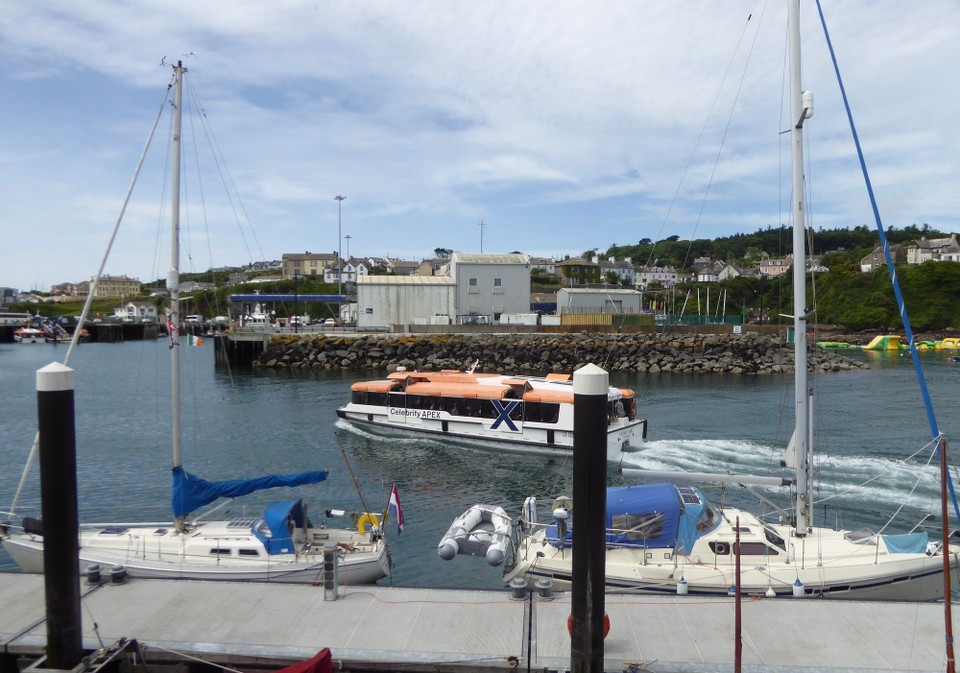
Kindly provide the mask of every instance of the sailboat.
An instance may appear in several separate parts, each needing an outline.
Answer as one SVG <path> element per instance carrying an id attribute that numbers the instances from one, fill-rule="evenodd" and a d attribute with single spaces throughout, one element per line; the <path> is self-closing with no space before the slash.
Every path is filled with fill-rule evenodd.
<path id="1" fill-rule="evenodd" d="M 837 530 L 813 525 L 811 404 L 807 378 L 807 342 L 803 154 L 803 125 L 812 115 L 812 94 L 802 91 L 800 73 L 799 0 L 789 0 L 790 109 L 791 113 L 795 379 L 794 384 L 795 430 L 784 462 L 794 468 L 795 479 L 622 469 L 624 476 L 683 481 L 611 487 L 607 489 L 605 583 L 607 591 L 652 594 L 729 595 L 737 585 L 743 593 L 753 595 L 925 601 L 943 599 L 946 561 L 955 563 L 960 552 L 955 532 L 932 541 L 925 531 L 897 535 L 881 534 L 866 530 Z M 551 580 L 554 589 L 570 590 L 573 574 L 571 499 L 563 497 L 553 501 L 550 519 L 540 522 L 535 498 L 528 498 L 513 532 L 512 556 L 505 564 L 504 581 L 521 586 Z M 795 505 L 772 524 L 746 509 L 720 507 L 710 502 L 699 487 L 685 484 L 705 481 L 794 487 Z M 939 435 L 936 440 L 941 452 L 945 448 Z"/>
<path id="2" fill-rule="evenodd" d="M 174 67 L 174 111 L 172 147 L 172 260 L 166 283 L 171 302 L 167 314 L 171 354 L 173 486 L 173 522 L 82 524 L 79 534 L 79 563 L 82 570 L 94 565 L 106 570 L 122 566 L 129 577 L 172 579 L 328 583 L 332 572 L 339 584 L 370 584 L 390 574 L 388 550 L 379 515 L 366 513 L 359 517 L 355 528 L 328 527 L 325 520 L 316 525 L 311 522 L 306 505 L 299 499 L 267 505 L 262 515 L 219 521 L 187 520 L 193 512 L 221 498 L 232 498 L 268 488 L 312 484 L 325 480 L 328 473 L 322 470 L 239 480 L 212 482 L 191 475 L 182 467 L 179 320 L 179 223 L 181 98 L 185 68 L 180 61 Z M 43 573 L 43 521 L 25 518 L 20 531 L 6 525 L 0 530 L 4 549 L 25 572 Z"/>

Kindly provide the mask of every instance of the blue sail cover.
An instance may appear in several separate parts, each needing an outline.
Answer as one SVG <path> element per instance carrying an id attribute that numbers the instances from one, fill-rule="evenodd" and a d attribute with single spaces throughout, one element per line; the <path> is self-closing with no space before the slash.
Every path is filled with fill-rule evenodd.
<path id="1" fill-rule="evenodd" d="M 291 487 L 322 482 L 327 478 L 328 472 L 324 470 L 287 475 L 272 475 L 249 479 L 220 481 L 216 482 L 204 480 L 188 473 L 180 465 L 172 468 L 173 478 L 173 489 L 172 504 L 174 515 L 178 517 L 186 516 L 197 509 L 214 501 L 221 497 L 231 498 L 245 495 L 261 490 L 278 487 Z"/>

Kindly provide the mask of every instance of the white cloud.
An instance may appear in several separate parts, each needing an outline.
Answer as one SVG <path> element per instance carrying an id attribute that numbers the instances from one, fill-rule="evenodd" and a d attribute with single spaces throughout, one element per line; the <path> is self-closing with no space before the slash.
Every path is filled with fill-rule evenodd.
<path id="1" fill-rule="evenodd" d="M 193 205 L 194 235 L 210 229 L 213 263 L 247 263 L 252 255 L 278 258 L 284 251 L 337 248 L 337 205 L 332 196 L 344 193 L 342 229 L 354 254 L 429 256 L 435 247 L 479 249 L 478 217 L 486 222 L 485 249 L 572 252 L 658 236 L 713 237 L 777 224 L 785 166 L 779 142 L 785 8 L 779 3 L 505 2 L 464 3 L 326 2 L 203 2 L 131 0 L 125 3 L 10 0 L 0 14 L 1 112 L 8 136 L 0 158 L 6 176 L 0 187 L 6 244 L 0 260 L 0 285 L 30 287 L 86 278 L 94 271 L 170 74 L 158 65 L 186 55 L 192 84 L 242 202 L 223 199 L 218 166 L 204 168 L 205 224 Z M 850 0 L 824 9 L 879 198 L 893 227 L 923 222 L 953 231 L 960 198 L 954 187 L 959 143 L 951 128 L 958 102 L 951 69 L 959 59 L 960 7 L 948 0 L 915 4 Z M 855 156 L 814 4 L 804 3 L 805 83 L 816 95 L 817 113 L 808 124 L 812 200 L 821 226 L 851 226 L 870 221 Z M 155 231 L 166 141 L 157 137 L 152 163 L 130 214 L 132 230 L 107 270 L 147 278 L 156 270 Z M 193 244 L 193 264 L 204 265 L 206 242 Z M 192 117 L 198 143 L 206 145 L 197 114 Z M 35 263 L 54 255 L 57 264 Z M 257 234 L 239 234 L 249 224 Z"/>

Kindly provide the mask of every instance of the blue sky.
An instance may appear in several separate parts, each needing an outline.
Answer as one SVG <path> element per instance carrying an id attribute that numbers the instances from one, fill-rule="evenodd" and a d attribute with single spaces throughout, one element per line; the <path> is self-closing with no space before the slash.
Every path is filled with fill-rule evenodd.
<path id="1" fill-rule="evenodd" d="M 129 0 L 121 1 L 7 0 L 0 15 L 0 55 L 2 146 L 0 286 L 47 290 L 52 283 L 85 280 L 95 273 L 171 73 L 159 63 L 185 58 L 205 118 L 190 106 L 184 140 L 199 147 L 186 169 L 207 176 L 185 193 L 185 272 L 279 257 L 285 252 L 335 250 L 338 246 L 337 194 L 342 194 L 342 253 L 422 259 L 438 246 L 468 252 L 482 251 L 561 255 L 649 238 L 714 238 L 786 222 L 788 156 L 781 138 L 786 4 L 782 0 L 662 3 L 612 0 L 601 3 L 552 1 L 424 2 L 345 0 L 341 2 Z M 885 223 L 897 227 L 923 223 L 954 232 L 959 208 L 956 64 L 960 62 L 960 4 L 954 0 L 896 1 L 826 0 L 824 8 Z M 814 3 L 804 2 L 804 85 L 815 94 L 816 114 L 807 124 L 809 201 L 815 229 L 873 224 Z M 161 204 L 168 121 L 163 119 L 105 271 L 149 280 L 163 276 L 168 265 Z M 214 143 L 223 159 L 219 166 L 202 154 Z M 203 119 L 213 138 L 200 132 Z"/>

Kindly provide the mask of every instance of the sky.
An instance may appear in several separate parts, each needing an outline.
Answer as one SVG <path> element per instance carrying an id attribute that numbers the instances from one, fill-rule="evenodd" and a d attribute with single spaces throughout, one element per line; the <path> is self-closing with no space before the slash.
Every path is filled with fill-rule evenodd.
<path id="1" fill-rule="evenodd" d="M 489 0 L 483 2 L 186 0 L 6 0 L 0 15 L 0 176 L 0 286 L 28 290 L 90 279 L 98 270 L 117 221 L 122 221 L 103 272 L 148 281 L 166 276 L 169 260 L 169 102 L 165 102 L 173 62 L 181 58 L 188 69 L 184 108 L 183 272 L 242 265 L 306 251 L 421 260 L 437 249 L 559 257 L 649 240 L 715 238 L 789 223 L 789 159 L 784 130 L 786 2 Z M 920 224 L 955 232 L 960 211 L 957 64 L 960 60 L 960 4 L 955 0 L 824 0 L 823 9 L 885 226 Z M 875 224 L 815 4 L 802 3 L 804 88 L 814 92 L 815 114 L 806 124 L 809 227 L 828 229 Z M 123 218 L 120 213 L 152 124 L 163 111 Z"/>

